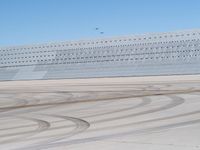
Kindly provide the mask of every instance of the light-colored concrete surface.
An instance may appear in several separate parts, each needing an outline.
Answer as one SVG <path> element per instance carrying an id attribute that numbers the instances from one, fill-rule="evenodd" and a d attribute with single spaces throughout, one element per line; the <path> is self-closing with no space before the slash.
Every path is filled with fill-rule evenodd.
<path id="1" fill-rule="evenodd" d="M 182 150 L 200 150 L 200 76 L 195 75 L 193 76 L 138 77 L 132 78 L 102 78 L 90 79 L 58 80 L 18 81 L 0 82 L 0 150 L 40 150 L 44 149 L 53 150 L 122 150 Z"/>

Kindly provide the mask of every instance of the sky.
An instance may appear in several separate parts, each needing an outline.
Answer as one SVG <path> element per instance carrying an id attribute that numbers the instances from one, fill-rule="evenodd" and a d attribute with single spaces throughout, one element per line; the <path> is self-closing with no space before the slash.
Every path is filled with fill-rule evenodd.
<path id="1" fill-rule="evenodd" d="M 87 39 L 107 37 L 117 36 L 138 34 L 142 33 L 161 32 L 175 31 L 191 29 L 200 29 L 200 0 L 0 0 L 0 47 L 17 45 L 32 44 L 73 40 Z"/>

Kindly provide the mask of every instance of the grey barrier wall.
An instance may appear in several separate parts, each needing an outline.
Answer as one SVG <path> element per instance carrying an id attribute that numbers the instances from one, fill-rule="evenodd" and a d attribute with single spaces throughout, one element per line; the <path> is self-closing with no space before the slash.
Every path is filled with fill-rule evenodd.
<path id="1" fill-rule="evenodd" d="M 147 34 L 121 37 L 90 40 L 75 41 L 35 45 L 0 48 L 0 81 L 9 80 L 21 80 L 44 79 L 82 78 L 99 77 L 137 76 L 162 75 L 191 74 L 200 74 L 200 30 L 190 30 L 188 31 L 176 32 Z"/>

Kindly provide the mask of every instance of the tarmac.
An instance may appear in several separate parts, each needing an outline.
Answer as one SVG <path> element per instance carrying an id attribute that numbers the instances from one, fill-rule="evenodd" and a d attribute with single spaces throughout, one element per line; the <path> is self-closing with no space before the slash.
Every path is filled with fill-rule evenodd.
<path id="1" fill-rule="evenodd" d="M 169 76 L 137 77 L 105 78 L 81 79 L 45 80 L 25 81 L 10 81 L 0 82 L 0 150 L 97 150 L 200 150 L 200 75 L 183 75 L 181 76 Z"/>

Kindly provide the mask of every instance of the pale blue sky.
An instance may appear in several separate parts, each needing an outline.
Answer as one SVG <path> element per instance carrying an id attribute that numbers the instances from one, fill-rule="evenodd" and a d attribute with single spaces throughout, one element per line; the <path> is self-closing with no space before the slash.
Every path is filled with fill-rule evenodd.
<path id="1" fill-rule="evenodd" d="M 174 31 L 187 29 L 200 28 L 200 0 L 0 0 L 0 46 L 19 45 L 37 43 L 56 42 L 60 41 L 84 39 L 115 36 L 136 34 L 140 33 Z M 100 30 L 94 30 L 97 26 Z M 100 32 L 104 32 L 104 34 L 100 34 Z"/>

